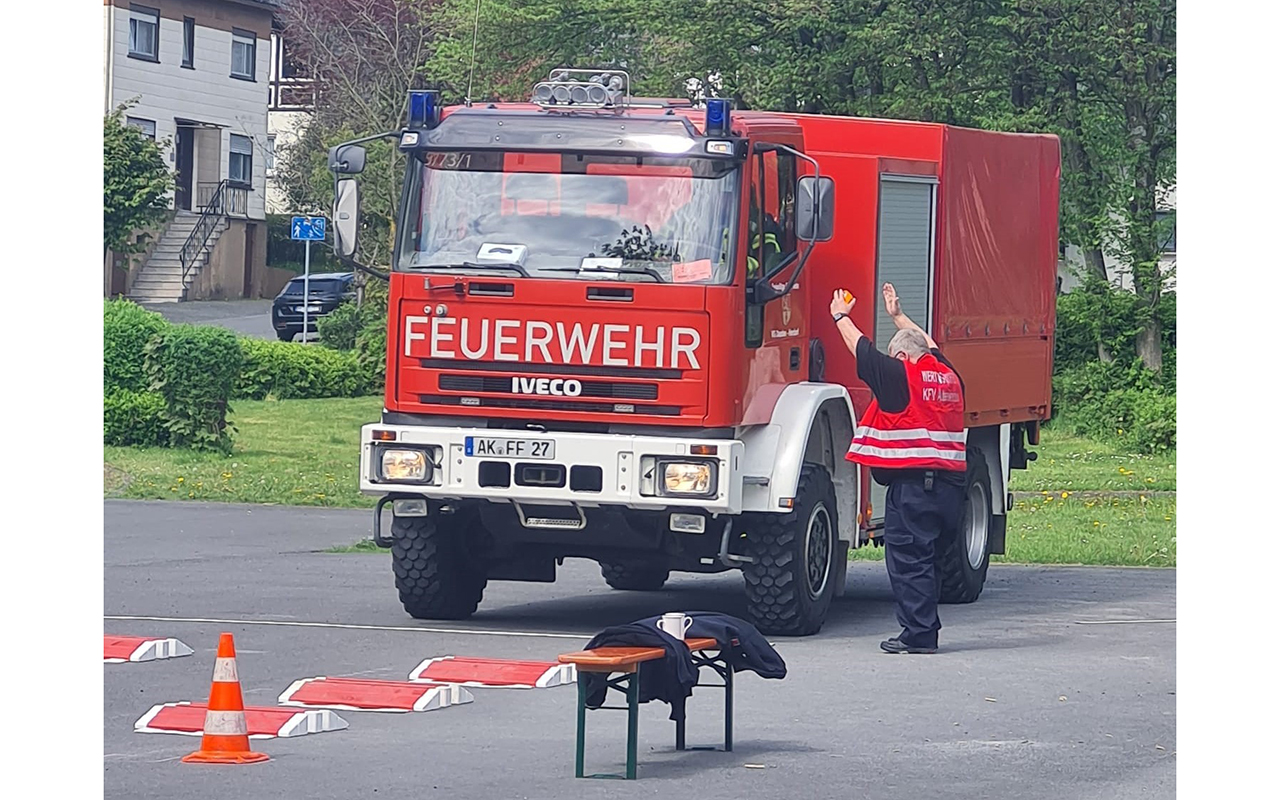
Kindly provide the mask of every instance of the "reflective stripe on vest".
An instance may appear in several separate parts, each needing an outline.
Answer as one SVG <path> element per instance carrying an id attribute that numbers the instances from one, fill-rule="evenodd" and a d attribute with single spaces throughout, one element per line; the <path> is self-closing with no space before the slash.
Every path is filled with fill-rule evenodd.
<path id="1" fill-rule="evenodd" d="M 958 377 L 932 355 L 925 355 L 917 363 L 904 362 L 909 390 L 908 407 L 899 413 L 884 413 L 874 399 L 860 421 L 846 458 L 871 468 L 965 470 L 967 433 L 963 424 L 963 404 Z"/>

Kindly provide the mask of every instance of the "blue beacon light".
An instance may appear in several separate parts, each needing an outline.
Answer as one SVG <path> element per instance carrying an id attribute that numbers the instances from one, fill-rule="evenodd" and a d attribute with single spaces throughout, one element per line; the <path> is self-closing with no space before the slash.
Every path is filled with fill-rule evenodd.
<path id="1" fill-rule="evenodd" d="M 436 108 L 435 92 L 425 91 L 409 91 L 409 104 L 408 127 L 413 128 L 428 128 L 434 120 Z"/>
<path id="2" fill-rule="evenodd" d="M 706 135 L 729 135 L 730 100 L 722 98 L 716 98 L 706 100 Z"/>

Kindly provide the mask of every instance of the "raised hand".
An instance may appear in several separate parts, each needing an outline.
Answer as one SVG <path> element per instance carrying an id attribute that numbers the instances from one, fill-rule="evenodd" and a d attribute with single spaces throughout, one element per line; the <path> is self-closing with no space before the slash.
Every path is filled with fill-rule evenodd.
<path id="1" fill-rule="evenodd" d="M 839 314 L 843 314 L 848 315 L 851 311 L 856 302 L 856 298 L 845 290 L 837 288 L 834 292 L 830 307 L 830 312 L 833 317 Z"/>
<path id="2" fill-rule="evenodd" d="M 883 286 L 882 291 L 886 312 L 892 317 L 897 317 L 902 314 L 900 302 L 895 289 L 891 283 L 886 282 Z"/>

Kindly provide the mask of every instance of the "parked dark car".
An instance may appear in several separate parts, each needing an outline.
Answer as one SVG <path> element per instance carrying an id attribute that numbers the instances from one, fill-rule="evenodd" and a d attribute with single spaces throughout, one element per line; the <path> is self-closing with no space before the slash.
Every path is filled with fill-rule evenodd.
<path id="1" fill-rule="evenodd" d="M 309 333 L 315 333 L 317 320 L 329 314 L 343 302 L 355 299 L 354 272 L 312 274 L 309 281 L 307 329 Z M 300 276 L 291 280 L 273 301 L 272 310 L 272 323 L 279 339 L 283 341 L 292 341 L 303 329 L 304 278 Z"/>

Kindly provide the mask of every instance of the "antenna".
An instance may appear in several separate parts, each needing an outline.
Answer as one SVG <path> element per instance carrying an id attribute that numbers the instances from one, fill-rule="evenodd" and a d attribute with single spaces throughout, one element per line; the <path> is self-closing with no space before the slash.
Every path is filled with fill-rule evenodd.
<path id="1" fill-rule="evenodd" d="M 475 19 L 473 34 L 473 44 L 468 82 L 468 87 L 465 99 L 465 106 L 470 107 L 472 103 L 471 98 L 476 56 L 481 0 L 477 0 L 476 4 Z"/>

